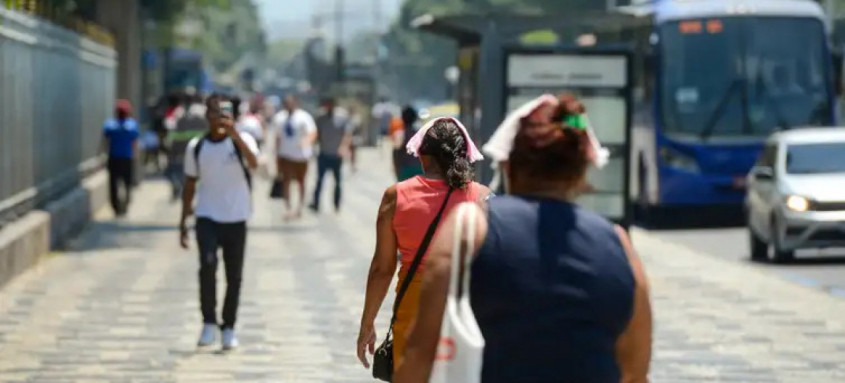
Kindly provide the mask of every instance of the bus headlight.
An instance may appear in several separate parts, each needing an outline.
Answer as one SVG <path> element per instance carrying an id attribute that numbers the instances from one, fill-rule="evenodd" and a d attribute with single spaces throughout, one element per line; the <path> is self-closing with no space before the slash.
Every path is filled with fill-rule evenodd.
<path id="1" fill-rule="evenodd" d="M 659 155 L 662 163 L 667 166 L 690 172 L 698 173 L 700 170 L 696 160 L 691 156 L 687 155 L 668 147 L 660 147 Z"/>
<path id="2" fill-rule="evenodd" d="M 808 199 L 800 196 L 793 195 L 786 198 L 786 207 L 793 211 L 798 212 L 806 212 L 809 208 L 809 203 Z"/>

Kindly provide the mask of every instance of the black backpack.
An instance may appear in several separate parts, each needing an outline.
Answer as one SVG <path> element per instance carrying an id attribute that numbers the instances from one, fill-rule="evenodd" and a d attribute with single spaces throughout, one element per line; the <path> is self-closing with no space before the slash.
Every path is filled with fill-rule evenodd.
<path id="1" fill-rule="evenodd" d="M 238 146 L 233 142 L 234 149 L 245 176 L 249 189 L 252 190 L 252 177 L 250 171 L 244 163 L 243 156 Z M 200 151 L 205 141 L 209 139 L 209 133 L 200 138 L 195 147 L 193 153 L 197 169 L 197 177 L 199 177 L 199 169 L 200 165 L 199 158 Z"/>

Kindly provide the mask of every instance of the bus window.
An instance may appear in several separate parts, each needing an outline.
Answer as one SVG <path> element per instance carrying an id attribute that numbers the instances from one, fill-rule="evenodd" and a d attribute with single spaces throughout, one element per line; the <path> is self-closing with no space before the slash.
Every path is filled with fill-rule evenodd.
<path id="1" fill-rule="evenodd" d="M 666 133 L 707 136 L 765 136 L 775 129 L 796 126 L 829 124 L 831 116 L 827 81 L 829 70 L 824 56 L 825 44 L 823 24 L 816 19 L 793 17 L 736 17 L 717 21 L 703 21 L 709 33 L 695 33 L 702 21 L 668 23 L 661 27 L 661 79 L 663 128 Z"/>

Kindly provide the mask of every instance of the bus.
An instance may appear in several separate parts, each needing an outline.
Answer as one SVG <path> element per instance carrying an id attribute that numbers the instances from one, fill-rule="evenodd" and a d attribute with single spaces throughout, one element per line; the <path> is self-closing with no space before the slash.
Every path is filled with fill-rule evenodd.
<path id="1" fill-rule="evenodd" d="M 164 67 L 164 88 L 166 92 L 176 90 L 180 91 L 191 88 L 200 93 L 207 93 L 220 89 L 215 89 L 216 85 L 214 85 L 205 69 L 203 57 L 202 53 L 197 51 L 179 48 L 171 48 L 166 51 L 167 55 Z"/>
<path id="2" fill-rule="evenodd" d="M 835 125 L 836 100 L 834 56 L 828 36 L 824 12 L 817 3 L 807 0 L 666 0 L 639 6 L 618 7 L 619 11 L 633 15 L 644 22 L 621 32 L 595 32 L 598 43 L 611 41 L 633 43 L 637 52 L 634 65 L 635 80 L 630 188 L 630 200 L 642 214 L 683 211 L 687 208 L 697 212 L 729 213 L 741 217 L 745 191 L 745 177 L 760 153 L 764 139 L 773 131 Z"/>

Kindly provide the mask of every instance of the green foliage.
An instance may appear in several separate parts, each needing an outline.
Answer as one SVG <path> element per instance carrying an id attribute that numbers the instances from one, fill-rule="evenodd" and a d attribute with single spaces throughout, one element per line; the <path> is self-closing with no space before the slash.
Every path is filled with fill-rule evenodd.
<path id="1" fill-rule="evenodd" d="M 304 41 L 300 40 L 293 40 L 279 39 L 271 42 L 267 48 L 267 62 L 272 66 L 282 65 L 291 61 L 301 52 L 304 46 Z"/>
<path id="2" fill-rule="evenodd" d="M 259 18 L 257 9 L 252 1 L 234 1 L 230 3 L 226 1 L 226 7 L 218 6 L 214 7 L 210 6 L 200 7 L 200 18 L 204 25 L 204 33 L 200 34 L 190 47 L 198 50 L 206 55 L 215 68 L 222 71 L 227 69 L 247 54 L 252 54 L 259 57 L 265 55 L 267 49 L 264 32 Z M 204 3 L 221 4 L 218 0 L 205 0 Z"/>
<path id="3" fill-rule="evenodd" d="M 178 19 L 189 6 L 201 8 L 214 7 L 221 9 L 227 9 L 231 7 L 230 0 L 141 0 L 141 5 L 148 13 L 150 17 L 158 21 L 172 21 Z"/>

